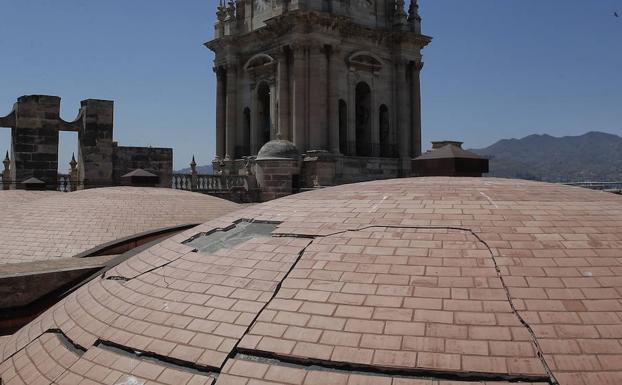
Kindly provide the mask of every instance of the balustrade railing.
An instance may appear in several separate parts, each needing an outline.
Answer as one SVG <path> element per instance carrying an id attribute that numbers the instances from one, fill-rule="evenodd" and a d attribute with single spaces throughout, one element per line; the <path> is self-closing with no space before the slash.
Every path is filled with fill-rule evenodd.
<path id="1" fill-rule="evenodd" d="M 197 174 L 195 178 L 190 174 L 173 174 L 172 181 L 172 189 L 202 192 L 228 192 L 237 189 L 243 189 L 248 190 L 249 186 L 248 181 L 246 176 L 232 175 L 219 175 Z"/>
<path id="2" fill-rule="evenodd" d="M 72 191 L 71 178 L 69 174 L 58 174 L 58 178 L 57 191 L 62 192 L 70 192 Z"/>

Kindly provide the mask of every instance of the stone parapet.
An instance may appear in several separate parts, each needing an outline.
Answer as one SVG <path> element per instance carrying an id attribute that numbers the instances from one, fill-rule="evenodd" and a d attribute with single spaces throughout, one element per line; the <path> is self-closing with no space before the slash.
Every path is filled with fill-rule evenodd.
<path id="1" fill-rule="evenodd" d="M 401 176 L 401 169 L 400 160 L 396 158 L 381 158 L 359 157 L 339 157 L 336 166 L 337 170 L 336 179 L 338 184 L 352 183 L 366 181 L 382 179 L 391 179 Z"/>

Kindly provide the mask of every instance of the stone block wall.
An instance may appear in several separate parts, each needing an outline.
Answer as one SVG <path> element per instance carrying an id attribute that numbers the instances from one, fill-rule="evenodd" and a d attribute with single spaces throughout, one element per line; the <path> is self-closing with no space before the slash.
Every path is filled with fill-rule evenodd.
<path id="1" fill-rule="evenodd" d="M 343 184 L 385 179 L 391 179 L 400 177 L 400 160 L 396 158 L 381 158 L 359 157 L 340 157 L 337 159 L 336 172 L 336 184 Z"/>
<path id="2" fill-rule="evenodd" d="M 121 176 L 137 169 L 142 169 L 150 172 L 160 177 L 160 187 L 170 188 L 172 184 L 173 164 L 173 150 L 169 148 L 135 147 L 127 147 L 114 145 L 113 168 L 113 178 L 115 185 L 121 185 Z"/>
<path id="3" fill-rule="evenodd" d="M 284 160 L 257 160 L 255 170 L 258 187 L 260 191 L 260 201 L 268 201 L 290 195 L 299 191 L 300 187 L 300 172 L 301 168 L 300 161 Z"/>
<path id="4" fill-rule="evenodd" d="M 79 183 L 87 188 L 111 185 L 113 180 L 113 155 L 114 151 L 113 142 L 113 120 L 114 102 L 110 101 L 89 99 L 81 102 L 83 117 L 84 121 L 82 129 L 78 132 L 79 142 Z"/>
<path id="5" fill-rule="evenodd" d="M 10 128 L 12 137 L 9 173 L 2 178 L 6 186 L 12 182 L 12 188 L 19 187 L 21 182 L 34 177 L 44 182 L 46 189 L 58 189 L 58 161 L 59 131 L 77 132 L 79 145 L 77 182 L 81 188 L 92 188 L 119 185 L 121 176 L 138 168 L 152 172 L 160 176 L 162 187 L 171 187 L 173 150 L 164 148 L 118 147 L 113 141 L 114 101 L 89 99 L 82 101 L 78 117 L 73 121 L 64 121 L 60 116 L 60 97 L 44 95 L 31 95 L 19 97 L 10 114 L 0 118 L 0 127 Z"/>
<path id="6" fill-rule="evenodd" d="M 49 187 L 56 186 L 58 171 L 58 157 L 59 135 L 58 129 L 60 117 L 60 98 L 55 96 L 34 95 L 20 97 L 14 107 L 15 122 L 12 131 L 11 168 L 13 181 L 20 182 L 32 177 L 42 180 Z"/>

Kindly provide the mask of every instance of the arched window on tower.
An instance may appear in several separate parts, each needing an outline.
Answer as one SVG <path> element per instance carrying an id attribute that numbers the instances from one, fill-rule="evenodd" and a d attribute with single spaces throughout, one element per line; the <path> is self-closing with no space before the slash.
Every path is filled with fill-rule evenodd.
<path id="1" fill-rule="evenodd" d="M 371 156 L 371 89 L 368 84 L 364 82 L 360 82 L 356 87 L 356 138 L 356 156 Z"/>
<path id="2" fill-rule="evenodd" d="M 264 82 L 261 82 L 257 90 L 257 100 L 258 112 L 257 120 L 258 124 L 257 133 L 259 140 L 259 147 L 262 147 L 263 145 L 271 140 L 272 121 L 271 112 L 271 101 L 270 88 L 268 84 Z"/>
<path id="3" fill-rule="evenodd" d="M 340 153 L 344 155 L 350 155 L 348 149 L 348 118 L 347 105 L 345 101 L 341 99 L 339 102 L 339 143 Z"/>
<path id="4" fill-rule="evenodd" d="M 381 157 L 394 157 L 395 153 L 394 149 L 395 149 L 394 141 L 392 139 L 391 131 L 389 114 L 389 110 L 387 106 L 383 104 L 379 109 L 379 129 L 380 143 Z"/>

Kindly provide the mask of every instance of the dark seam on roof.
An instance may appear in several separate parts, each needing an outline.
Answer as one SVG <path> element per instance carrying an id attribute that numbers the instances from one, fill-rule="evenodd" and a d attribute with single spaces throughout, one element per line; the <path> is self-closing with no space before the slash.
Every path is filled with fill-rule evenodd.
<path id="1" fill-rule="evenodd" d="M 38 341 L 43 335 L 48 334 L 52 334 L 56 336 L 59 340 L 67 349 L 75 354 L 80 357 L 88 350 L 76 343 L 67 336 L 62 330 L 58 329 L 49 329 L 41 333 L 27 344 L 20 349 L 16 350 L 14 353 L 7 357 L 3 358 L 2 362 L 6 362 L 7 360 L 11 359 L 20 352 L 25 350 L 36 341 Z M 64 369 L 62 372 L 53 379 L 50 380 L 41 373 L 43 377 L 44 377 L 48 380 L 53 384 L 63 375 L 67 372 L 68 369 Z M 18 371 L 16 371 L 17 375 L 23 380 L 21 376 Z M 0 385 L 4 384 L 1 377 L 0 379 Z M 36 366 L 36 363 L 31 359 L 30 361 Z"/>
<path id="2" fill-rule="evenodd" d="M 155 236 L 163 236 L 154 240 L 158 240 L 163 241 L 165 236 L 173 237 L 176 233 L 191 229 L 199 225 L 195 223 L 189 223 L 187 224 L 183 224 L 148 230 L 135 234 L 109 241 L 105 243 L 101 244 L 72 256 L 72 258 L 87 258 L 91 257 L 108 255 L 110 254 L 105 254 L 107 251 L 126 244 Z"/>
<path id="3" fill-rule="evenodd" d="M 507 285 L 492 248 L 476 233 L 469 228 L 441 226 L 419 226 L 397 225 L 369 225 L 356 229 L 351 229 L 339 231 L 325 235 L 311 236 L 299 236 L 295 234 L 279 233 L 274 235 L 281 237 L 301 237 L 314 239 L 340 235 L 350 232 L 359 232 L 375 228 L 429 230 L 451 230 L 469 233 L 485 246 L 489 252 L 499 279 L 500 279 L 512 312 L 530 335 L 532 344 L 536 351 L 537 356 L 548 376 L 510 375 L 479 373 L 475 373 L 476 376 L 484 376 L 482 381 L 498 378 L 510 382 L 527 382 L 537 380 L 536 382 L 547 382 L 552 385 L 560 385 L 545 359 L 544 354 L 533 329 L 519 313 L 514 304 Z M 263 356 L 267 358 L 279 357 L 278 359 L 283 362 L 289 361 L 293 363 L 298 361 L 294 358 L 281 356 L 275 353 L 262 352 L 250 349 L 239 349 L 239 344 L 243 337 L 238 340 L 231 353 L 223 364 L 223 368 L 228 360 L 243 352 L 247 355 Z M 272 297 L 258 313 L 244 334 L 245 336 L 261 314 L 278 293 L 283 283 L 298 263 L 306 250 L 314 242 L 312 241 L 302 251 L 290 270 L 279 284 Z M 379 370 L 378 366 L 344 363 L 338 363 L 331 361 L 315 360 L 307 358 L 298 362 L 323 362 L 322 366 L 327 367 L 331 365 L 359 368 L 368 367 L 373 370 Z M 454 372 L 427 370 L 429 369 L 405 369 L 412 372 L 434 374 L 433 378 L 438 378 L 442 375 L 454 375 Z M 459 378 L 464 378 L 470 374 L 464 372 L 456 372 Z M 394 370 L 386 368 L 390 371 Z"/>
<path id="4" fill-rule="evenodd" d="M 491 381 L 499 380 L 509 382 L 547 382 L 552 385 L 560 385 L 545 359 L 535 333 L 531 327 L 519 313 L 514 304 L 505 280 L 492 249 L 477 233 L 467 228 L 440 226 L 371 225 L 355 229 L 349 229 L 329 234 L 316 236 L 279 233 L 272 236 L 277 237 L 303 238 L 312 240 L 297 254 L 299 255 L 283 278 L 276 286 L 272 296 L 258 312 L 242 336 L 238 340 L 220 368 L 205 366 L 153 353 L 138 350 L 108 341 L 98 339 L 93 346 L 101 347 L 120 352 L 136 357 L 142 357 L 179 368 L 186 371 L 193 370 L 216 378 L 230 359 L 236 359 L 251 360 L 274 363 L 311 369 L 341 371 L 345 373 L 361 373 L 371 375 L 389 375 L 398 377 L 444 379 L 463 381 Z M 301 359 L 252 349 L 239 348 L 239 344 L 243 338 L 247 334 L 270 303 L 275 299 L 283 284 L 300 261 L 307 249 L 315 239 L 329 237 L 344 234 L 350 232 L 358 232 L 375 228 L 400 229 L 441 230 L 451 230 L 467 232 L 471 234 L 488 249 L 512 310 L 520 322 L 529 332 L 538 357 L 549 377 L 533 375 L 512 375 L 508 374 L 448 371 L 412 368 L 393 368 L 362 364 L 356 364 L 325 360 L 321 360 L 305 358 Z M 8 360 L 40 338 L 44 334 L 49 333 L 56 334 L 64 345 L 75 352 L 74 348 L 83 353 L 89 350 L 72 341 L 61 329 L 49 329 L 3 360 Z M 183 255 L 167 263 L 144 272 L 131 279 L 166 266 L 183 257 Z M 232 228 L 239 223 L 248 220 L 240 219 L 227 228 Z M 109 277 L 113 280 L 131 280 L 124 277 Z M 220 230 L 215 229 L 211 232 Z"/>
<path id="5" fill-rule="evenodd" d="M 54 334 L 59 340 L 68 350 L 72 352 L 78 356 L 78 360 L 86 353 L 87 349 L 76 343 L 65 334 L 62 330 L 58 329 L 50 329 L 45 333 Z M 53 384 L 65 374 L 73 364 L 68 366 L 68 368 L 64 370 L 55 377 L 51 382 Z"/>
<path id="6" fill-rule="evenodd" d="M 119 354 L 128 357 L 156 363 L 161 366 L 180 370 L 194 374 L 205 375 L 216 378 L 221 369 L 215 367 L 200 365 L 199 364 L 170 357 L 151 352 L 139 350 L 109 341 L 100 339 L 98 339 L 93 346 Z"/>
<path id="7" fill-rule="evenodd" d="M 542 382 L 552 383 L 550 377 L 539 375 L 518 375 L 494 373 L 439 370 L 420 368 L 395 368 L 369 364 L 364 364 L 307 358 L 300 358 L 292 356 L 287 356 L 276 353 L 244 348 L 238 350 L 235 359 L 308 370 L 332 372 L 344 374 L 358 374 L 372 376 L 386 376 L 411 379 L 440 380 L 474 382 L 481 382 L 500 381 L 513 383 Z"/>
<path id="8" fill-rule="evenodd" d="M 285 280 L 286 280 L 302 258 L 308 247 L 314 243 L 312 239 L 308 244 L 301 249 L 296 259 L 292 264 L 290 268 L 286 273 L 282 279 L 277 284 L 272 295 L 257 313 L 253 319 L 249 324 L 246 330 L 243 334 L 237 341 L 224 361 L 220 369 L 221 371 L 228 361 L 233 358 L 237 353 L 239 345 L 243 338 L 247 335 L 250 330 L 254 325 L 260 316 L 268 306 L 276 297 L 282 286 Z"/>
<path id="9" fill-rule="evenodd" d="M 74 353 L 81 356 L 89 350 L 80 345 L 67 336 L 61 329 L 50 329 L 43 334 L 52 334 L 56 335 L 64 346 Z"/>
<path id="10" fill-rule="evenodd" d="M 479 235 L 472 231 L 471 232 L 489 251 L 499 278 L 501 282 L 509 303 L 511 307 L 512 311 L 530 335 L 532 344 L 536 350 L 536 353 L 545 370 L 550 377 L 550 381 L 551 385 L 560 385 L 552 370 L 545 358 L 544 353 L 535 332 L 531 326 L 522 316 L 519 312 L 514 303 L 510 292 L 505 280 L 505 278 L 501 271 L 500 266 L 493 250 Z"/>
<path id="11" fill-rule="evenodd" d="M 131 279 L 121 276 L 105 276 L 105 273 L 103 273 L 101 277 L 107 279 L 105 280 L 118 281 L 122 281 L 127 282 Z"/>

